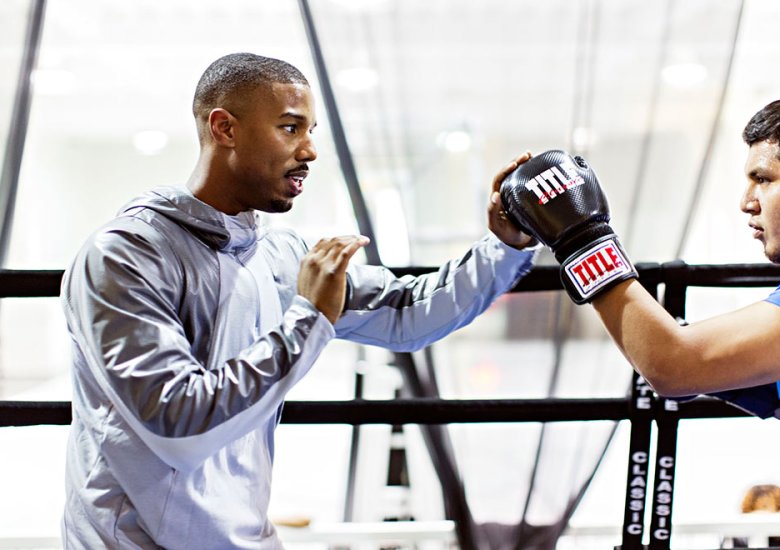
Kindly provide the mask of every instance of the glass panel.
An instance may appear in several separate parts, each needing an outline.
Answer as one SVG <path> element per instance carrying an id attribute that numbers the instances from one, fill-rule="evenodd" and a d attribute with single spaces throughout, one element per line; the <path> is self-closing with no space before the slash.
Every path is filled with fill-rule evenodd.
<path id="1" fill-rule="evenodd" d="M 397 234 L 407 229 L 411 264 L 434 264 L 456 253 L 485 230 L 484 207 L 487 189 L 494 173 L 518 152 L 563 147 L 586 155 L 595 167 L 611 200 L 615 229 L 625 233 L 631 255 L 643 261 L 665 261 L 676 251 L 724 82 L 740 2 L 721 2 L 716 11 L 707 0 L 681 3 L 571 2 L 459 2 L 419 4 L 402 1 L 369 3 L 338 1 L 313 3 L 315 17 L 359 174 L 377 220 L 389 219 L 399 202 L 406 216 L 398 215 Z M 755 101 L 757 90 L 750 78 L 730 80 L 727 109 L 739 99 L 745 113 L 763 104 Z M 776 45 L 762 51 L 751 45 L 747 51 L 738 49 L 734 73 L 755 54 L 769 61 Z M 766 46 L 767 33 L 747 33 L 761 16 L 748 9 L 743 34 Z M 718 128 L 726 138 L 739 136 L 729 128 Z M 733 182 L 713 169 L 709 178 Z M 392 203 L 381 200 L 390 194 L 401 197 Z M 710 212 L 707 204 L 697 204 L 697 212 Z M 656 214 L 663 207 L 663 220 Z"/>
<path id="2" fill-rule="evenodd" d="M 205 67 L 217 57 L 235 51 L 254 51 L 292 61 L 307 74 L 313 74 L 295 3 L 260 4 L 250 1 L 230 1 L 218 7 L 171 1 L 162 7 L 151 1 L 134 4 L 83 0 L 71 4 L 50 3 L 46 14 L 35 91 L 7 267 L 14 269 L 61 269 L 67 266 L 86 236 L 111 217 L 128 200 L 153 186 L 183 184 L 197 157 L 197 144 L 190 110 L 194 86 Z M 272 217 L 269 223 L 292 224 L 309 241 L 332 234 L 356 231 L 350 207 L 329 138 L 327 121 L 323 113 L 318 130 L 321 158 L 307 183 L 307 202 L 302 201 L 282 220 Z M 40 346 L 21 349 L 5 347 L 0 368 L 6 380 L 30 376 L 29 363 L 35 363 L 37 377 L 64 371 L 68 354 L 58 345 L 56 355 Z M 19 325 L 17 311 L 10 302 L 2 316 L 5 340 L 35 341 L 36 323 Z M 38 322 L 63 327 L 56 299 L 21 315 L 28 319 L 34 310 Z M 215 23 L 234 29 L 225 35 L 207 31 Z M 15 336 L 5 337 L 12 324 Z M 28 337 L 19 338 L 19 331 L 29 331 Z"/>
<path id="3" fill-rule="evenodd" d="M 0 499 L 0 510 L 3 520 L 0 524 L 0 544 L 7 548 L 61 548 L 59 541 L 60 524 L 64 503 L 65 447 L 69 430 L 68 426 L 33 426 L 20 428 L 12 427 L 0 428 L 0 446 L 4 451 L 0 456 L 0 485 L 3 489 Z M 20 539 L 14 544 L 10 543 L 7 539 Z"/>
<path id="4" fill-rule="evenodd" d="M 149 0 L 128 4 L 121 1 L 80 0 L 48 3 L 39 60 L 9 256 L 6 267 L 13 269 L 64 269 L 86 237 L 130 199 L 156 185 L 183 185 L 197 158 L 197 141 L 190 107 L 195 85 L 205 67 L 219 56 L 236 51 L 250 51 L 291 61 L 310 77 L 316 95 L 318 89 L 296 3 L 229 0 L 218 5 L 180 1 L 160 3 Z M 58 299 L 6 299 L 0 311 L 0 398 L 12 400 L 69 400 L 70 393 L 67 373 L 69 344 Z M 0 467 L 20 479 L 39 479 L 44 487 L 3 484 L 2 510 L 14 508 L 14 513 L 2 514 L 12 522 L 0 522 L 0 538 L 17 537 L 58 539 L 63 497 L 64 439 L 44 436 L 38 427 L 2 430 L 0 447 L 15 450 L 0 459 Z M 307 202 L 301 201 L 285 218 L 271 217 L 268 223 L 293 226 L 308 240 L 357 231 L 330 138 L 327 119 L 321 110 L 316 136 L 320 158 L 307 181 Z M 9 72 L 0 89 L 2 124 L 7 125 L 7 115 L 18 68 L 19 43 L 24 33 L 27 2 L 2 2 L 0 16 L 3 28 L 0 70 Z M 334 456 L 333 491 L 343 490 L 344 474 L 339 461 L 348 448 L 348 440 L 337 436 L 345 429 L 336 427 Z M 335 398 L 349 398 L 352 390 L 352 369 L 348 378 L 339 377 L 341 391 L 329 393 Z M 278 491 L 284 499 L 296 494 L 301 485 L 294 483 L 286 492 L 284 475 Z M 47 508 L 29 501 L 46 493 Z M 35 523 L 12 520 L 18 516 L 36 519 Z M 38 475 L 44 469 L 58 480 Z M 354 361 L 337 365 L 354 369 Z M 332 434 L 326 427 L 317 433 Z"/>
<path id="5" fill-rule="evenodd" d="M 731 74 L 727 74 L 740 3 L 687 2 L 508 2 L 348 2 L 313 2 L 315 17 L 356 165 L 378 228 L 377 240 L 385 262 L 399 263 L 407 245 L 410 264 L 432 265 L 458 254 L 485 231 L 484 207 L 492 175 L 517 152 L 562 147 L 585 155 L 596 169 L 612 205 L 613 223 L 635 261 L 667 261 L 675 258 L 689 216 L 695 216 L 684 253 L 702 262 L 724 260 L 735 237 L 721 241 L 707 237 L 725 206 L 736 219 L 733 187 L 741 165 L 740 126 L 765 102 L 749 77 L 737 78 L 758 56 L 769 67 L 776 40 L 750 31 L 750 42 L 772 43 L 767 52 L 737 49 Z M 551 292 L 500 299 L 482 318 L 434 347 L 442 394 L 448 397 L 546 397 L 554 375 L 558 377 L 552 395 L 564 397 L 626 396 L 631 370 L 604 333 L 590 308 L 566 307 Z M 574 429 L 588 444 L 580 454 L 571 450 L 576 441 L 566 426 L 550 428 L 544 447 L 540 477 L 528 518 L 549 523 L 566 503 L 554 482 L 562 472 L 575 472 L 567 480 L 573 487 L 583 482 L 606 440 L 606 432 L 588 424 Z M 491 505 L 478 498 L 479 482 L 471 481 L 482 445 L 457 445 L 475 515 L 482 520 L 518 521 L 528 479 L 522 472 L 536 444 L 534 435 L 517 436 L 505 426 L 504 437 L 525 439 L 527 455 L 507 461 L 508 472 L 497 476 L 519 484 L 505 489 L 514 497 L 501 499 L 503 514 L 493 515 Z M 716 148 L 702 188 L 695 189 L 716 116 Z M 766 3 L 748 2 L 741 37 L 759 22 Z M 624 466 L 617 473 L 616 512 L 608 516 L 615 523 L 622 521 Z M 731 76 L 723 112 L 718 111 L 727 76 Z M 397 219 L 394 231 L 383 231 L 383 220 Z M 777 86 L 766 82 L 764 96 L 776 94 Z M 733 226 L 724 224 L 716 234 L 733 233 Z M 565 342 L 556 350 L 552 340 L 556 335 Z M 732 123 L 733 108 L 743 113 Z M 721 161 L 726 146 L 734 152 Z M 552 258 L 544 253 L 540 261 L 550 263 Z"/>
<path id="6" fill-rule="evenodd" d="M 296 5 L 291 2 L 262 3 L 232 0 L 217 7 L 180 1 L 159 6 L 154 2 L 125 3 L 82 0 L 70 4 L 52 3 L 47 11 L 37 79 L 46 83 L 36 88 L 22 173 L 12 245 L 8 265 L 13 268 L 64 268 L 88 234 L 132 197 L 154 186 L 183 184 L 197 159 L 197 142 L 190 110 L 195 83 L 206 66 L 219 56 L 236 51 L 251 51 L 291 61 L 309 75 L 313 75 Z M 311 197 L 306 208 L 295 208 L 288 223 L 304 220 L 303 233 L 315 224 L 318 233 L 353 227 L 343 221 L 350 212 L 334 155 L 330 153 L 327 122 L 321 112 L 321 127 L 317 129 L 322 160 L 307 186 Z M 216 23 L 232 30 L 227 34 L 209 32 Z"/>

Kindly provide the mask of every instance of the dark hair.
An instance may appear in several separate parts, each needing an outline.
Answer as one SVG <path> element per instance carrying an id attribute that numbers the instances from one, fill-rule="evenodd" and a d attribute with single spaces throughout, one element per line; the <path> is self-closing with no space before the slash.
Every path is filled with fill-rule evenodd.
<path id="1" fill-rule="evenodd" d="M 753 115 L 743 131 L 743 139 L 749 146 L 762 141 L 770 141 L 780 143 L 780 99 L 770 103 Z"/>
<path id="2" fill-rule="evenodd" d="M 304 75 L 294 66 L 281 60 L 244 52 L 225 55 L 209 65 L 202 75 L 196 87 L 192 108 L 193 113 L 199 125 L 207 119 L 211 110 L 217 107 L 229 108 L 239 102 L 242 96 L 258 88 L 277 83 L 310 85 Z"/>

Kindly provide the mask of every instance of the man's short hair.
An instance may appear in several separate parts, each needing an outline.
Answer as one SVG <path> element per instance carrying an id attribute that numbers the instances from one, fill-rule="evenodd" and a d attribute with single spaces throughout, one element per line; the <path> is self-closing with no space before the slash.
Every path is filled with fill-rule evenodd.
<path id="1" fill-rule="evenodd" d="M 192 110 L 199 127 L 199 135 L 201 131 L 201 125 L 207 121 L 209 114 L 214 108 L 221 107 L 229 109 L 240 103 L 242 98 L 258 88 L 270 86 L 275 83 L 310 85 L 299 69 L 284 61 L 249 53 L 243 52 L 225 55 L 209 65 L 202 75 L 196 87 L 193 101 Z"/>
<path id="2" fill-rule="evenodd" d="M 780 143 L 780 100 L 776 100 L 768 104 L 754 115 L 747 124 L 743 132 L 743 140 L 750 146 L 756 143 L 764 141 L 770 141 Z"/>

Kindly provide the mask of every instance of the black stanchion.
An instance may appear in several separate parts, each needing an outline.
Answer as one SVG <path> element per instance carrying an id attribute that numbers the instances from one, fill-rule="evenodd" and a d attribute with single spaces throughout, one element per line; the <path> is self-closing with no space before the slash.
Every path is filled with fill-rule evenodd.
<path id="1" fill-rule="evenodd" d="M 655 399 L 653 390 L 640 375 L 635 372 L 632 379 L 632 388 L 630 404 L 630 413 L 631 428 L 629 450 L 629 456 L 623 529 L 621 550 L 642 550 L 642 543 L 648 484 L 648 468 L 650 459 L 651 433 L 653 414 L 653 406 Z"/>
<path id="2" fill-rule="evenodd" d="M 676 401 L 665 399 L 661 399 L 656 402 L 656 420 L 657 430 L 656 455 L 650 530 L 650 550 L 669 550 L 671 542 L 672 520 L 672 510 L 676 456 L 676 448 L 678 421 L 678 405 Z"/>

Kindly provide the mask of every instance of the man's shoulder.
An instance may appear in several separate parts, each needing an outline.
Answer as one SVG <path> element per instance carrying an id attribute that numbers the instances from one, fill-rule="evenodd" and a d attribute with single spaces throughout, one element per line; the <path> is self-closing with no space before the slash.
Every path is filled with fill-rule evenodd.
<path id="1" fill-rule="evenodd" d="M 134 241 L 139 238 L 155 242 L 162 242 L 170 240 L 170 232 L 181 231 L 180 225 L 148 208 L 141 207 L 118 215 L 97 229 L 93 234 L 90 240 L 101 244 L 124 243 L 129 240 Z"/>
<path id="2" fill-rule="evenodd" d="M 103 262 L 108 258 L 123 259 L 131 264 L 138 262 L 145 262 L 153 256 L 170 260 L 179 257 L 196 256 L 202 260 L 202 254 L 197 251 L 208 247 L 188 234 L 187 230 L 170 219 L 147 208 L 141 208 L 130 212 L 125 212 L 108 221 L 94 231 L 86 240 L 74 261 L 79 264 L 79 257 L 88 263 Z"/>

